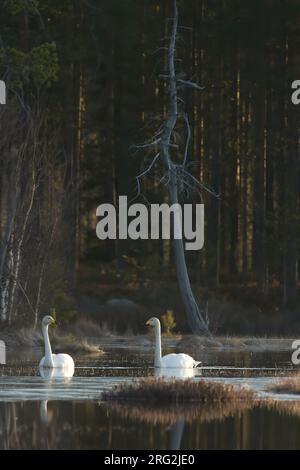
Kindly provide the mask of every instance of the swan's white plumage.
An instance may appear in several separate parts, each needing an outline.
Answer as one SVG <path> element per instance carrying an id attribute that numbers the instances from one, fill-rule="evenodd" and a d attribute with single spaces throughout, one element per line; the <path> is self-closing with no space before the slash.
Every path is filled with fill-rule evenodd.
<path id="1" fill-rule="evenodd" d="M 200 362 L 195 361 L 192 357 L 184 353 L 172 353 L 162 357 L 161 362 L 161 367 L 168 367 L 173 368 L 177 367 L 182 368 L 195 368 Z"/>
<path id="2" fill-rule="evenodd" d="M 158 368 L 162 368 L 166 369 L 168 368 L 177 369 L 194 369 L 201 363 L 196 361 L 190 356 L 184 353 L 174 353 L 162 356 L 161 349 L 161 328 L 159 318 L 154 317 L 147 321 L 147 325 L 154 327 L 155 331 L 155 351 L 154 366 Z"/>
<path id="3" fill-rule="evenodd" d="M 67 354 L 63 353 L 58 353 L 60 354 L 52 354 L 53 368 L 60 368 L 67 369 L 65 368 L 73 369 L 74 371 L 75 366 L 74 362 L 71 356 Z M 39 366 L 40 367 L 45 367 L 44 365 L 45 359 L 45 355 L 41 360 Z"/>

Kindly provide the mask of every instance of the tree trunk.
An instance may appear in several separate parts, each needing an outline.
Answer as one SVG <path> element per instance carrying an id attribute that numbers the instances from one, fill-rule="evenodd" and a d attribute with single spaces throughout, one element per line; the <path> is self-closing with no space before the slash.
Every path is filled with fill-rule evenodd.
<path id="1" fill-rule="evenodd" d="M 168 71 L 169 93 L 169 102 L 168 117 L 160 141 L 160 152 L 163 163 L 170 179 L 168 186 L 170 205 L 178 203 L 178 181 L 174 165 L 171 158 L 170 149 L 171 139 L 177 122 L 178 116 L 177 86 L 174 57 L 178 24 L 178 13 L 176 0 L 174 0 L 174 13 L 173 24 L 168 52 Z M 209 334 L 208 323 L 204 312 L 200 310 L 192 290 L 189 277 L 186 263 L 184 246 L 182 239 L 173 239 L 173 246 L 176 270 L 181 295 L 187 316 L 189 326 L 194 333 L 201 334 Z M 174 235 L 176 232 L 176 225 L 180 223 L 178 217 L 174 216 Z M 180 231 L 182 227 L 177 227 Z"/>
<path id="2" fill-rule="evenodd" d="M 286 189 L 286 193 L 285 235 L 284 266 L 284 303 L 288 305 L 295 305 L 297 298 L 297 243 L 298 221 L 298 200 L 299 170 L 298 131 L 298 119 L 299 111 L 295 105 L 289 100 L 287 107 L 287 139 L 286 170 L 286 180 L 285 185 Z M 289 32 L 287 49 L 289 54 L 288 59 L 288 83 L 292 83 L 299 69 L 297 61 L 298 55 L 299 40 L 297 40 L 298 30 L 293 30 Z M 289 28 L 295 28 L 294 24 L 291 20 Z"/>
<path id="3" fill-rule="evenodd" d="M 261 41 L 257 42 L 260 48 L 258 66 L 259 75 L 256 76 L 256 82 L 254 86 L 254 115 L 255 145 L 254 150 L 255 154 L 254 167 L 254 175 L 253 212 L 253 266 L 258 290 L 265 295 L 266 273 L 266 247 L 265 218 L 266 214 L 265 209 L 265 139 L 266 117 L 266 101 L 265 78 L 265 39 L 263 19 L 265 11 L 263 5 L 261 5 L 259 11 L 258 30 L 260 34 Z"/>

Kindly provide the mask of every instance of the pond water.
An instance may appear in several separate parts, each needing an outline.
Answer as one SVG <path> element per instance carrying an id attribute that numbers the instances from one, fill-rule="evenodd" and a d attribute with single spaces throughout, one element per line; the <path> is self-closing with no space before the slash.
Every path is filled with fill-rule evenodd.
<path id="1" fill-rule="evenodd" d="M 39 376 L 37 365 L 41 352 L 19 354 L 8 358 L 8 365 L 0 367 L 0 449 L 101 449 L 112 450 L 133 449 L 162 450 L 183 449 L 300 449 L 300 402 L 295 401 L 295 395 L 276 395 L 266 391 L 270 384 L 278 380 L 278 376 L 283 377 L 297 374 L 297 369 L 292 367 L 289 352 L 269 353 L 232 352 L 208 351 L 202 354 L 203 363 L 194 380 L 209 379 L 233 384 L 237 386 L 246 385 L 259 393 L 261 397 L 275 398 L 276 402 L 266 405 L 238 407 L 208 408 L 192 405 L 141 410 L 136 404 L 124 407 L 105 404 L 101 399 L 102 392 L 111 388 L 120 382 L 131 381 L 136 377 L 153 375 L 151 350 L 141 353 L 134 350 L 112 348 L 103 355 L 96 357 L 87 356 L 75 357 L 76 367 L 75 376 L 71 379 L 46 379 Z"/>

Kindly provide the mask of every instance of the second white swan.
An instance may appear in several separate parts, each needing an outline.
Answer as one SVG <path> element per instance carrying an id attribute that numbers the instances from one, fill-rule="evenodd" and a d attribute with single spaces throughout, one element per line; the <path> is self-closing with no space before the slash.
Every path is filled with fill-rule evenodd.
<path id="1" fill-rule="evenodd" d="M 155 331 L 155 346 L 154 367 L 159 368 L 171 368 L 192 369 L 198 366 L 200 362 L 195 361 L 192 357 L 184 353 L 174 353 L 162 356 L 161 343 L 161 327 L 159 319 L 155 317 L 151 317 L 145 324 L 154 327 Z"/>

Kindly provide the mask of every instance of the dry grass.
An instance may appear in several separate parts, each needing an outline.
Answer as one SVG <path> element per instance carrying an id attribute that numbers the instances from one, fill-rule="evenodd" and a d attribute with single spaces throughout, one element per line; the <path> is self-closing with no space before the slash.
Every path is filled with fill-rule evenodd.
<path id="1" fill-rule="evenodd" d="M 299 395 L 300 393 L 300 379 L 298 378 L 291 378 L 289 379 L 283 380 L 269 386 L 267 390 L 268 391 L 283 394 L 292 394 Z"/>
<path id="2" fill-rule="evenodd" d="M 245 388 L 238 388 L 228 384 L 221 384 L 216 382 L 204 380 L 197 381 L 191 380 L 166 380 L 159 378 L 144 378 L 129 384 L 121 384 L 102 395 L 108 409 L 124 418 L 150 423 L 173 424 L 180 418 L 188 422 L 196 421 L 201 422 L 207 422 L 224 419 L 230 416 L 250 410 L 259 404 L 258 396 L 252 391 Z"/>
<path id="3" fill-rule="evenodd" d="M 211 381 L 203 380 L 198 381 L 190 380 L 166 380 L 159 378 L 145 378 L 134 382 L 117 385 L 114 389 L 103 394 L 103 400 L 107 401 L 126 402 L 134 401 L 135 402 L 154 404 L 173 404 L 196 403 L 222 403 L 238 401 L 247 401 L 256 399 L 256 394 L 248 389 L 235 387 L 229 384 L 223 384 Z"/>
<path id="4" fill-rule="evenodd" d="M 78 338 L 99 338 L 103 336 L 107 335 L 107 329 L 100 327 L 100 325 L 91 319 L 87 317 L 81 317 L 76 320 L 68 326 L 68 331 Z"/>
<path id="5" fill-rule="evenodd" d="M 99 354 L 103 354 L 103 351 L 98 345 L 91 343 L 86 339 L 79 339 L 71 335 L 60 335 L 56 334 L 53 339 L 54 339 L 53 344 L 53 352 L 55 353 L 63 351 L 71 353 L 80 353 Z"/>
<path id="6" fill-rule="evenodd" d="M 90 342 L 85 339 L 79 338 L 69 334 L 68 335 L 62 334 L 57 331 L 50 333 L 52 349 L 54 353 L 60 352 L 71 353 L 80 353 L 99 354 L 104 352 L 100 347 Z M 6 334 L 4 339 L 8 347 L 24 349 L 29 348 L 42 348 L 44 343 L 42 335 L 40 331 L 29 328 L 24 328 L 15 332 Z"/>
<path id="7" fill-rule="evenodd" d="M 34 348 L 39 348 L 42 344 L 43 339 L 41 333 L 31 328 L 22 328 L 15 331 L 6 331 L 4 335 L 4 339 L 8 347 L 18 347 L 22 349 L 27 347 Z"/>

